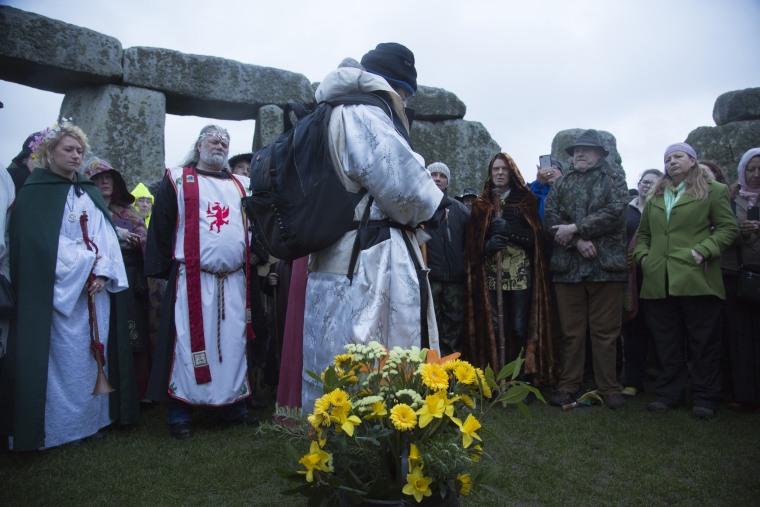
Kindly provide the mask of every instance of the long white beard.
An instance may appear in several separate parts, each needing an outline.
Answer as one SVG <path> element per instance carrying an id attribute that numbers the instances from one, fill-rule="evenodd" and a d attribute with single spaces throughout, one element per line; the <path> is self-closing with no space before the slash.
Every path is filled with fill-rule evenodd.
<path id="1" fill-rule="evenodd" d="M 202 162 L 208 166 L 221 169 L 224 165 L 226 159 L 224 155 L 222 154 L 213 153 L 211 149 L 204 148 L 200 150 L 199 157 Z"/>

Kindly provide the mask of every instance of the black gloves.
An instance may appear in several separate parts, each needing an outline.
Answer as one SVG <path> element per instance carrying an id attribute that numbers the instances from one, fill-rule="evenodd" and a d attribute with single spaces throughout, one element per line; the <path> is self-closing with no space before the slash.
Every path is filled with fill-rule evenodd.
<path id="1" fill-rule="evenodd" d="M 499 235 L 495 235 L 486 241 L 484 248 L 484 254 L 486 257 L 490 257 L 494 255 L 498 252 L 506 248 L 508 244 L 508 239 L 504 236 Z"/>
<path id="2" fill-rule="evenodd" d="M 495 217 L 491 220 L 487 236 L 489 239 L 494 236 L 507 236 L 510 230 L 510 226 L 504 218 L 500 217 Z"/>

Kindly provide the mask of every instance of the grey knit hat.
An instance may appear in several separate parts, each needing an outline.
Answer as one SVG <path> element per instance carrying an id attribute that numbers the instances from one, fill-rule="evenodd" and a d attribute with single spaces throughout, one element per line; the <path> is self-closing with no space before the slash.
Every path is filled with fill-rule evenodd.
<path id="1" fill-rule="evenodd" d="M 437 172 L 445 175 L 451 181 L 450 170 L 446 164 L 441 162 L 435 162 L 430 164 L 427 168 L 431 174 Z"/>

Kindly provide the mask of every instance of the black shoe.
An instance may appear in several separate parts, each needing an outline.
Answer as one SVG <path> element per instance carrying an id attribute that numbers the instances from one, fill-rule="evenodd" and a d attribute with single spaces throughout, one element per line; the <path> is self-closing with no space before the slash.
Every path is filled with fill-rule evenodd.
<path id="1" fill-rule="evenodd" d="M 193 432 L 192 423 L 188 421 L 177 423 L 170 426 L 170 433 L 175 439 L 182 440 L 187 439 L 191 437 Z"/>
<path id="2" fill-rule="evenodd" d="M 707 407 L 695 406 L 692 411 L 692 415 L 696 418 L 705 420 L 713 418 L 715 414 L 714 410 Z"/>
<path id="3" fill-rule="evenodd" d="M 267 408 L 267 404 L 263 402 L 257 400 L 252 397 L 247 398 L 247 403 L 248 407 L 254 410 L 260 410 L 265 409 Z"/>
<path id="4" fill-rule="evenodd" d="M 556 406 L 560 406 L 566 405 L 571 403 L 576 400 L 574 394 L 567 391 L 557 390 L 552 395 L 549 400 L 550 404 Z"/>
<path id="5" fill-rule="evenodd" d="M 667 412 L 671 407 L 665 403 L 660 401 L 655 401 L 647 404 L 647 410 L 651 412 L 662 413 Z"/>
<path id="6" fill-rule="evenodd" d="M 258 426 L 260 422 L 258 417 L 249 413 L 245 414 L 237 418 L 230 421 L 229 422 L 230 425 L 240 425 L 249 427 L 253 427 Z"/>
<path id="7" fill-rule="evenodd" d="M 604 396 L 604 401 L 606 406 L 610 409 L 616 410 L 624 408 L 626 406 L 626 402 L 622 395 L 618 393 L 615 393 Z"/>

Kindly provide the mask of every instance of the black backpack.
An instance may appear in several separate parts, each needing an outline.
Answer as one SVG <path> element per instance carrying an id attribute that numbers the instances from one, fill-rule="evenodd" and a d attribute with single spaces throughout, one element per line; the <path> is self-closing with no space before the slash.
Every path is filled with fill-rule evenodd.
<path id="1" fill-rule="evenodd" d="M 347 191 L 339 179 L 329 154 L 328 124 L 333 107 L 337 105 L 371 105 L 379 107 L 393 120 L 397 129 L 408 139 L 405 128 L 399 128 L 400 120 L 386 101 L 377 94 L 367 93 L 346 94 L 333 100 L 319 103 L 313 111 L 308 111 L 299 104 L 289 103 L 284 110 L 284 132 L 271 144 L 254 153 L 250 170 L 251 196 L 243 198 L 243 205 L 252 225 L 253 240 L 265 251 L 278 259 L 293 260 L 325 248 L 334 243 L 348 231 L 359 227 L 353 218 L 355 208 L 367 191 L 363 188 L 358 192 Z M 299 120 L 293 126 L 290 119 L 291 110 Z"/>

